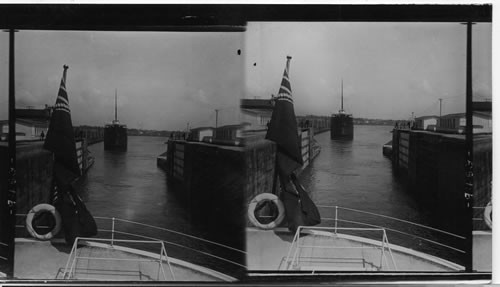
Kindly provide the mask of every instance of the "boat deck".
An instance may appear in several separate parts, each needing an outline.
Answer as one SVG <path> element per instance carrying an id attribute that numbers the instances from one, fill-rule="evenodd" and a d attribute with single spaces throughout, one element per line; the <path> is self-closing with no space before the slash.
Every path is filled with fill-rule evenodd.
<path id="1" fill-rule="evenodd" d="M 153 254 L 134 249 L 117 246 L 113 247 L 105 244 L 98 245 L 86 245 L 78 247 L 79 256 L 91 258 L 77 260 L 74 274 L 70 280 L 79 280 L 138 281 L 149 281 L 153 280 L 168 281 L 222 281 L 231 280 L 231 278 L 215 271 L 174 258 L 169 258 L 175 279 L 171 273 L 165 260 L 162 266 L 165 276 L 161 271 L 158 262 L 154 262 L 150 259 L 157 259 L 160 254 Z M 14 277 L 20 279 L 31 279 L 40 280 L 63 279 L 64 270 L 72 248 L 61 241 L 40 241 L 29 239 L 16 239 Z"/>
<path id="2" fill-rule="evenodd" d="M 327 233 L 317 233 L 301 235 L 301 245 L 306 246 L 296 253 L 300 264 L 289 264 L 286 259 L 293 241 L 294 234 L 283 228 L 276 230 L 261 230 L 254 228 L 247 228 L 247 262 L 248 270 L 281 270 L 334 271 L 420 271 L 434 272 L 452 271 L 463 270 L 462 266 L 444 260 L 430 255 L 390 244 L 391 254 L 386 248 L 382 254 L 380 242 L 351 235 Z M 296 252 L 292 248 L 291 257 Z M 394 257 L 395 267 L 391 261 Z"/>

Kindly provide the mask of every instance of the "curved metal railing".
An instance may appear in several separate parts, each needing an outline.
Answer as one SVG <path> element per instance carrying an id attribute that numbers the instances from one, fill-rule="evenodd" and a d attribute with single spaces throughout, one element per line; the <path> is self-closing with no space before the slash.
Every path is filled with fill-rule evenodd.
<path id="1" fill-rule="evenodd" d="M 349 271 L 361 270 L 362 271 L 368 271 L 365 265 L 369 265 L 378 271 L 387 270 L 399 271 L 390 246 L 385 228 L 348 228 L 328 227 L 306 226 L 299 226 L 293 239 L 287 255 L 280 264 L 279 270 L 300 270 L 309 269 L 314 272 L 318 268 L 323 269 L 319 266 L 334 262 L 339 259 L 342 261 L 337 262 L 335 269 L 338 269 L 342 263 L 361 261 L 361 266 L 354 267 L 352 266 L 348 267 Z M 310 253 L 306 256 L 302 255 L 302 250 L 312 249 L 323 250 L 323 254 L 327 253 L 331 250 L 348 249 L 356 249 L 361 250 L 374 248 L 367 246 L 347 246 L 319 245 L 313 244 L 309 245 L 305 242 L 306 238 L 300 236 L 303 231 L 325 230 L 329 232 L 333 231 L 337 234 L 337 229 L 345 231 L 370 231 L 381 232 L 382 236 L 380 239 L 380 246 L 374 249 L 380 249 L 380 262 L 377 266 L 374 260 L 372 263 L 365 259 L 338 257 L 315 257 Z M 314 265 L 314 263 L 320 263 L 320 265 Z M 327 258 L 332 261 L 325 260 Z M 308 264 L 313 263 L 313 265 Z"/>
<path id="2" fill-rule="evenodd" d="M 124 219 L 109 217 L 94 216 L 95 220 L 109 221 L 110 230 L 98 224 L 98 231 L 109 233 L 111 238 L 111 244 L 112 246 L 117 235 L 121 235 L 149 240 L 161 241 L 169 245 L 175 246 L 189 251 L 221 261 L 228 263 L 236 267 L 242 268 L 246 268 L 245 265 L 223 257 L 207 252 L 178 243 L 151 236 L 116 229 L 116 223 L 123 223 L 131 225 L 133 227 L 141 226 L 155 231 L 161 231 L 166 232 L 194 240 L 199 243 L 202 242 L 211 246 L 217 246 L 227 251 L 232 251 L 242 255 L 246 255 L 245 251 L 223 244 L 192 235 L 169 229 Z M 17 214 L 18 217 L 26 217 L 26 214 Z M 25 227 L 22 225 L 16 225 L 16 227 Z"/>
<path id="3" fill-rule="evenodd" d="M 237 262 L 232 261 L 232 260 L 193 248 L 185 245 L 170 241 L 140 234 L 121 231 L 116 229 L 116 223 L 119 222 L 125 223 L 137 226 L 140 226 L 148 228 L 159 231 L 163 231 L 182 236 L 183 237 L 193 239 L 197 241 L 206 243 L 239 253 L 245 256 L 246 252 L 245 251 L 210 240 L 169 229 L 147 224 L 137 222 L 118 218 L 102 217 L 96 216 L 93 218 L 103 220 L 107 220 L 111 221 L 111 229 L 104 229 L 100 228 L 99 231 L 104 232 L 110 232 L 112 241 L 115 237 L 115 234 L 125 235 L 145 239 L 162 241 L 167 244 L 175 246 L 213 258 L 226 262 L 239 267 L 246 268 L 246 266 Z"/>
<path id="4" fill-rule="evenodd" d="M 467 252 L 459 248 L 417 235 L 393 228 L 376 224 L 370 224 L 365 222 L 343 219 L 342 220 L 339 214 L 340 211 L 347 211 L 359 214 L 371 216 L 375 218 L 379 218 L 388 219 L 393 221 L 402 223 L 406 225 L 421 228 L 428 231 L 435 232 L 438 234 L 449 236 L 457 240 L 465 241 L 466 237 L 446 231 L 401 219 L 385 215 L 365 211 L 361 210 L 337 206 L 318 205 L 319 208 L 326 208 L 334 210 L 334 217 L 322 217 L 322 220 L 329 221 L 334 221 L 334 232 L 337 232 L 338 223 L 345 223 L 366 226 L 376 228 L 383 228 L 386 230 L 426 242 L 436 246 L 444 247 L 448 250 L 452 250 L 464 255 Z"/>
<path id="5" fill-rule="evenodd" d="M 92 270 L 90 274 L 100 274 L 96 270 L 102 271 L 100 275 L 103 275 L 110 271 L 103 268 L 95 269 L 89 269 L 89 260 L 95 261 L 120 262 L 121 267 L 128 262 L 139 263 L 156 263 L 158 266 L 156 280 L 160 280 L 160 273 L 162 276 L 164 281 L 168 281 L 163 262 L 167 263 L 166 267 L 168 268 L 171 280 L 175 281 L 176 279 L 169 256 L 167 254 L 163 241 L 114 240 L 117 242 L 127 243 L 128 242 L 155 245 L 159 244 L 160 249 L 157 257 L 153 258 L 125 258 L 117 256 L 94 256 L 92 253 L 82 254 L 82 250 L 77 247 L 81 244 L 87 244 L 90 242 L 100 243 L 101 242 L 110 242 L 112 239 L 92 238 L 88 238 L 76 237 L 69 255 L 62 275 L 62 279 L 102 280 L 103 278 L 94 277 L 96 278 L 88 277 L 89 273 L 89 270 Z M 79 260 L 83 260 L 87 261 L 86 267 L 78 267 Z M 145 274 L 139 270 L 140 277 Z M 82 274 L 85 278 L 79 278 Z"/>

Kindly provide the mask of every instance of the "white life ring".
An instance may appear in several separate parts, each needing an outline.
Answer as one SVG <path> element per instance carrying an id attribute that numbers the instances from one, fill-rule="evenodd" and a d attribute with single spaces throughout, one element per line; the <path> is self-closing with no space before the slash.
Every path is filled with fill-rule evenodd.
<path id="1" fill-rule="evenodd" d="M 267 229 L 272 229 L 279 226 L 279 225 L 283 220 L 285 216 L 285 211 L 284 206 L 280 199 L 276 195 L 269 193 L 260 193 L 255 198 L 250 201 L 248 208 L 248 217 L 251 223 L 255 226 L 259 228 L 269 230 Z M 274 203 L 278 209 L 278 216 L 274 220 L 269 223 L 265 224 L 259 222 L 255 216 L 255 209 L 257 205 L 266 201 Z"/>
<path id="2" fill-rule="evenodd" d="M 490 201 L 485 208 L 483 216 L 486 224 L 487 224 L 490 229 L 492 229 L 492 205 L 491 201 Z"/>
<path id="3" fill-rule="evenodd" d="M 44 204 L 39 204 L 33 207 L 28 213 L 26 219 L 26 228 L 32 237 L 42 240 L 48 240 L 52 238 L 60 231 L 61 225 L 61 218 L 59 213 L 53 205 L 42 203 Z M 55 220 L 55 227 L 49 232 L 45 234 L 38 234 L 35 230 L 32 225 L 33 220 L 37 214 L 38 214 L 44 212 L 48 212 L 52 214 Z"/>

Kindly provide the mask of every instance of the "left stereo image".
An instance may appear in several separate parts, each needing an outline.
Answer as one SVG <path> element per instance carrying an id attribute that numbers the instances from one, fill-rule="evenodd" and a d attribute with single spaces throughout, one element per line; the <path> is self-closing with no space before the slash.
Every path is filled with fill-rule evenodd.
<path id="1" fill-rule="evenodd" d="M 244 82 L 241 51 L 244 35 L 244 26 L 225 30 L 139 32 L 123 31 L 6 30 L 0 34 L 0 59 L 5 69 L 0 69 L 0 84 L 3 90 L 0 108 L 0 143 L 1 195 L 0 216 L 0 278 L 43 280 L 170 281 L 235 281 L 245 275 L 245 238 L 243 198 L 245 167 L 244 149 L 236 134 L 240 132 L 240 97 Z"/>

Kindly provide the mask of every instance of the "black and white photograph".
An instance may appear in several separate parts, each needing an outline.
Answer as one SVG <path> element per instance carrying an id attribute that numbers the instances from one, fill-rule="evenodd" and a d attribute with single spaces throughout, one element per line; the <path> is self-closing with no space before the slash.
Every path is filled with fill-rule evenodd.
<path id="1" fill-rule="evenodd" d="M 345 284 L 401 281 L 426 284 L 449 282 L 487 284 L 495 267 L 493 223 L 493 148 L 494 32 L 492 3 L 457 5 L 355 5 L 333 2 L 318 5 L 252 4 L 173 4 L 152 3 L 148 5 L 0 4 L 0 226 L 0 283 L 6 283 L 207 284 Z"/>
<path id="2" fill-rule="evenodd" d="M 242 111 L 254 128 L 250 134 L 254 140 L 247 147 L 255 150 L 256 156 L 251 159 L 249 175 L 247 246 L 247 262 L 249 271 L 416 271 L 444 272 L 472 270 L 491 271 L 491 144 L 492 126 L 491 23 L 466 23 L 360 22 L 250 22 L 247 27 L 246 97 L 242 102 Z M 473 251 L 468 246 L 471 219 L 464 197 L 466 181 L 466 87 L 472 83 L 474 152 Z M 471 64 L 466 64 L 469 56 L 473 59 Z"/>

